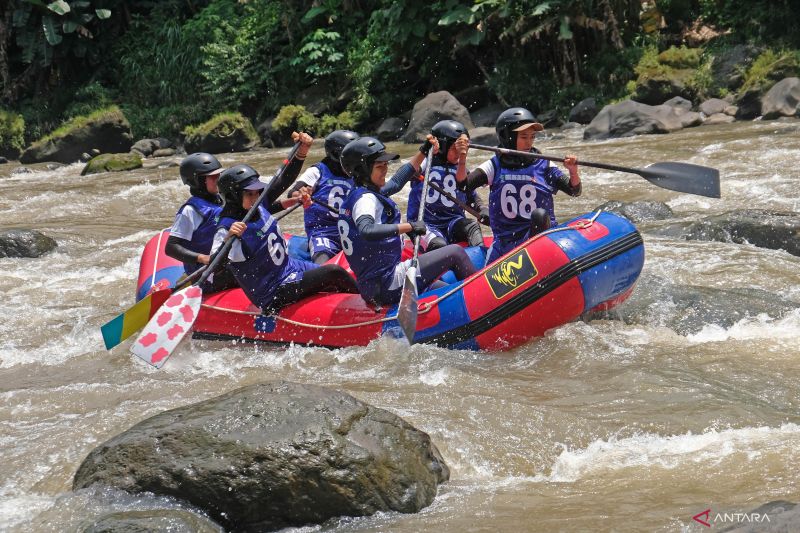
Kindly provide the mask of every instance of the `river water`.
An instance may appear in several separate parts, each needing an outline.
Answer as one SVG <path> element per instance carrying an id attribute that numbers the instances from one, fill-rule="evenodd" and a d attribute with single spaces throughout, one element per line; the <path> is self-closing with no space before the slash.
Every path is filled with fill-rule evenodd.
<path id="1" fill-rule="evenodd" d="M 282 379 L 330 386 L 394 412 L 430 434 L 451 469 L 451 481 L 441 486 L 434 504 L 415 515 L 388 513 L 366 518 L 334 520 L 324 528 L 337 531 L 698 531 L 706 529 L 691 518 L 702 511 L 743 513 L 772 500 L 800 501 L 796 464 L 800 459 L 800 311 L 749 316 L 727 327 L 709 324 L 683 335 L 664 326 L 659 314 L 674 313 L 674 303 L 667 300 L 648 310 L 649 321 L 632 326 L 618 320 L 577 321 L 551 331 L 544 337 L 506 354 L 455 351 L 381 338 L 368 346 L 336 350 L 295 346 L 289 348 L 215 341 L 185 341 L 162 370 L 154 370 L 127 352 L 128 343 L 105 352 L 98 327 L 133 303 L 140 250 L 155 230 L 168 226 L 187 192 L 170 160 L 159 159 L 136 171 L 81 177 L 79 164 L 49 170 L 43 163 L 28 173 L 13 172 L 15 164 L 0 166 L 0 228 L 35 228 L 59 241 L 57 251 L 37 259 L 0 259 L 0 531 L 70 531 L 107 512 L 177 505 L 162 499 L 101 490 L 69 492 L 77 466 L 94 447 L 149 416 L 263 380 Z M 641 167 L 657 161 L 685 161 L 721 169 L 722 200 L 687 195 L 657 188 L 638 176 L 583 168 L 583 197 L 556 196 L 559 219 L 579 215 L 608 200 L 666 202 L 682 221 L 745 207 L 800 212 L 800 122 L 791 120 L 702 127 L 667 135 L 583 143 L 580 129 L 537 142 L 546 154 L 576 153 L 580 159 Z M 731 243 L 684 241 L 650 235 L 642 224 L 647 256 L 643 275 L 676 283 L 723 289 L 753 287 L 800 303 L 800 258 L 781 251 Z M 286 149 L 221 156 L 222 165 L 245 161 L 266 174 L 276 168 Z M 287 232 L 302 230 L 301 213 L 294 213 L 280 224 Z M 468 161 L 475 166 L 487 156 L 473 150 Z M 639 283 L 635 291 L 654 291 L 652 283 Z M 395 145 L 408 158 L 415 147 Z M 308 160 L 322 158 L 317 144 Z"/>

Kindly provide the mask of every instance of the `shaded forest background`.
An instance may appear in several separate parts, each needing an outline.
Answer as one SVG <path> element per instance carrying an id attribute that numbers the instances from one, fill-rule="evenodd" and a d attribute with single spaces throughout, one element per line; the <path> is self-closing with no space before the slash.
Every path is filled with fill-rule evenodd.
<path id="1" fill-rule="evenodd" d="M 793 23 L 800 15 L 800 0 L 485 0 L 432 2 L 421 0 L 96 0 L 72 1 L 8 0 L 0 22 L 0 121 L 14 115 L 23 119 L 25 143 L 43 136 L 69 119 L 117 103 L 131 123 L 134 137 L 177 136 L 188 125 L 200 123 L 222 111 L 239 111 L 257 124 L 289 104 L 303 104 L 313 113 L 328 118 L 327 126 L 361 128 L 383 118 L 407 112 L 420 97 L 435 90 L 449 90 L 470 108 L 495 103 L 526 106 L 537 112 L 547 109 L 565 110 L 589 95 L 602 104 L 630 94 L 637 67 L 648 55 L 682 44 L 700 26 L 713 29 L 714 38 L 703 45 L 705 59 L 736 44 L 750 43 L 787 51 L 800 48 L 800 35 Z"/>

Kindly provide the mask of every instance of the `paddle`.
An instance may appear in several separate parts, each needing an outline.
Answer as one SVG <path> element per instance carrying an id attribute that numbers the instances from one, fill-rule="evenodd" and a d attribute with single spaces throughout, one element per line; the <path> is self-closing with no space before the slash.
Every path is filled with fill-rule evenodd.
<path id="1" fill-rule="evenodd" d="M 211 273 L 215 271 L 222 261 L 226 259 L 235 238 L 231 238 L 226 240 L 197 282 L 173 294 L 147 324 L 142 332 L 131 347 L 131 352 L 157 368 L 161 368 L 171 354 L 195 322 L 201 305 L 203 292 L 201 287 Z M 253 216 L 262 202 L 274 185 L 280 181 L 284 172 L 301 146 L 298 141 L 293 148 L 276 175 L 264 189 L 256 201 L 243 218 L 242 222 L 247 223 Z M 289 208 L 284 212 L 288 214 Z"/>
<path id="2" fill-rule="evenodd" d="M 637 174 L 659 187 L 670 190 L 714 198 L 721 198 L 719 171 L 713 168 L 686 163 L 674 162 L 662 162 L 653 164 L 643 169 L 600 163 L 579 160 L 577 164 L 581 165 L 609 170 Z M 541 154 L 475 144 L 470 144 L 470 148 L 494 152 L 498 154 L 516 155 L 559 162 L 564 162 L 563 158 Z"/>
<path id="3" fill-rule="evenodd" d="M 462 201 L 457 197 L 452 195 L 445 190 L 437 184 L 432 182 L 428 185 L 438 192 L 443 196 L 447 198 L 463 209 L 465 211 L 475 217 L 479 223 L 489 226 L 489 224 L 481 223 L 481 213 L 477 210 Z"/>
<path id="4" fill-rule="evenodd" d="M 180 281 L 174 288 L 166 287 L 156 289 L 149 293 L 141 300 L 108 322 L 101 326 L 101 331 L 106 349 L 111 350 L 145 326 L 152 317 L 173 292 L 182 289 L 197 280 L 207 269 L 208 265 L 204 265 L 189 276 Z M 275 215 L 274 220 L 278 221 L 292 212 L 302 204 L 298 203 Z"/>
<path id="5" fill-rule="evenodd" d="M 412 262 L 406 273 L 402 289 L 400 301 L 398 305 L 397 318 L 405 334 L 409 344 L 413 343 L 417 320 L 418 310 L 418 293 L 416 281 L 420 236 L 416 235 L 414 241 L 414 248 Z M 423 222 L 430 171 L 433 159 L 434 149 L 432 146 L 428 151 L 426 168 L 417 220 Z"/>

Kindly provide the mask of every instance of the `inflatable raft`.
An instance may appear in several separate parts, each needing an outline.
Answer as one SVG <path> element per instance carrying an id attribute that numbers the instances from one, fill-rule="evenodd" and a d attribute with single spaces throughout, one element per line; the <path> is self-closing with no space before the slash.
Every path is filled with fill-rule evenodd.
<path id="1" fill-rule="evenodd" d="M 508 350 L 543 334 L 548 330 L 574 320 L 587 311 L 612 308 L 630 295 L 644 263 L 644 249 L 641 235 L 628 220 L 606 211 L 584 215 L 534 237 L 485 268 L 485 249 L 479 246 L 466 249 L 479 271 L 468 279 L 457 283 L 449 272 L 441 279 L 453 282 L 445 287 L 420 294 L 417 328 L 414 342 L 459 349 Z M 365 345 L 382 335 L 404 336 L 395 318 L 397 307 L 372 308 L 359 295 L 323 293 L 288 306 L 273 316 L 262 315 L 239 288 L 204 296 L 201 309 L 193 328 L 193 335 L 200 338 L 231 339 L 339 347 Z M 153 287 L 172 287 L 183 273 L 182 265 L 164 254 L 168 234 L 166 230 L 151 239 L 142 255 L 136 299 L 144 298 Z M 308 259 L 306 238 L 289 236 L 289 254 Z M 346 266 L 341 257 L 333 259 Z"/>

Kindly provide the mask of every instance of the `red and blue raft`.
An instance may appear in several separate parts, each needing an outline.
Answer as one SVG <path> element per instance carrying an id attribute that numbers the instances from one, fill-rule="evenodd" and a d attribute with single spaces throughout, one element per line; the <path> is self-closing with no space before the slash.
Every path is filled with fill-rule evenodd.
<path id="1" fill-rule="evenodd" d="M 489 266 L 484 266 L 485 248 L 471 247 L 466 249 L 479 271 L 460 283 L 449 273 L 442 277 L 451 285 L 420 294 L 415 343 L 429 343 L 456 349 L 506 350 L 513 348 L 554 328 L 576 319 L 588 311 L 613 308 L 630 295 L 642 269 L 645 255 L 641 235 L 628 220 L 611 213 L 601 212 L 584 215 L 534 237 Z M 273 316 L 262 315 L 239 288 L 204 296 L 202 306 L 193 328 L 193 336 L 201 338 L 230 339 L 338 347 L 365 345 L 382 335 L 403 336 L 396 318 L 397 306 L 374 309 L 357 294 L 322 293 L 288 306 Z M 155 288 L 173 287 L 183 273 L 182 265 L 164 254 L 168 231 L 164 230 L 148 242 L 142 254 L 136 300 L 142 299 Z M 289 238 L 289 254 L 308 260 L 305 237 L 293 236 Z"/>

